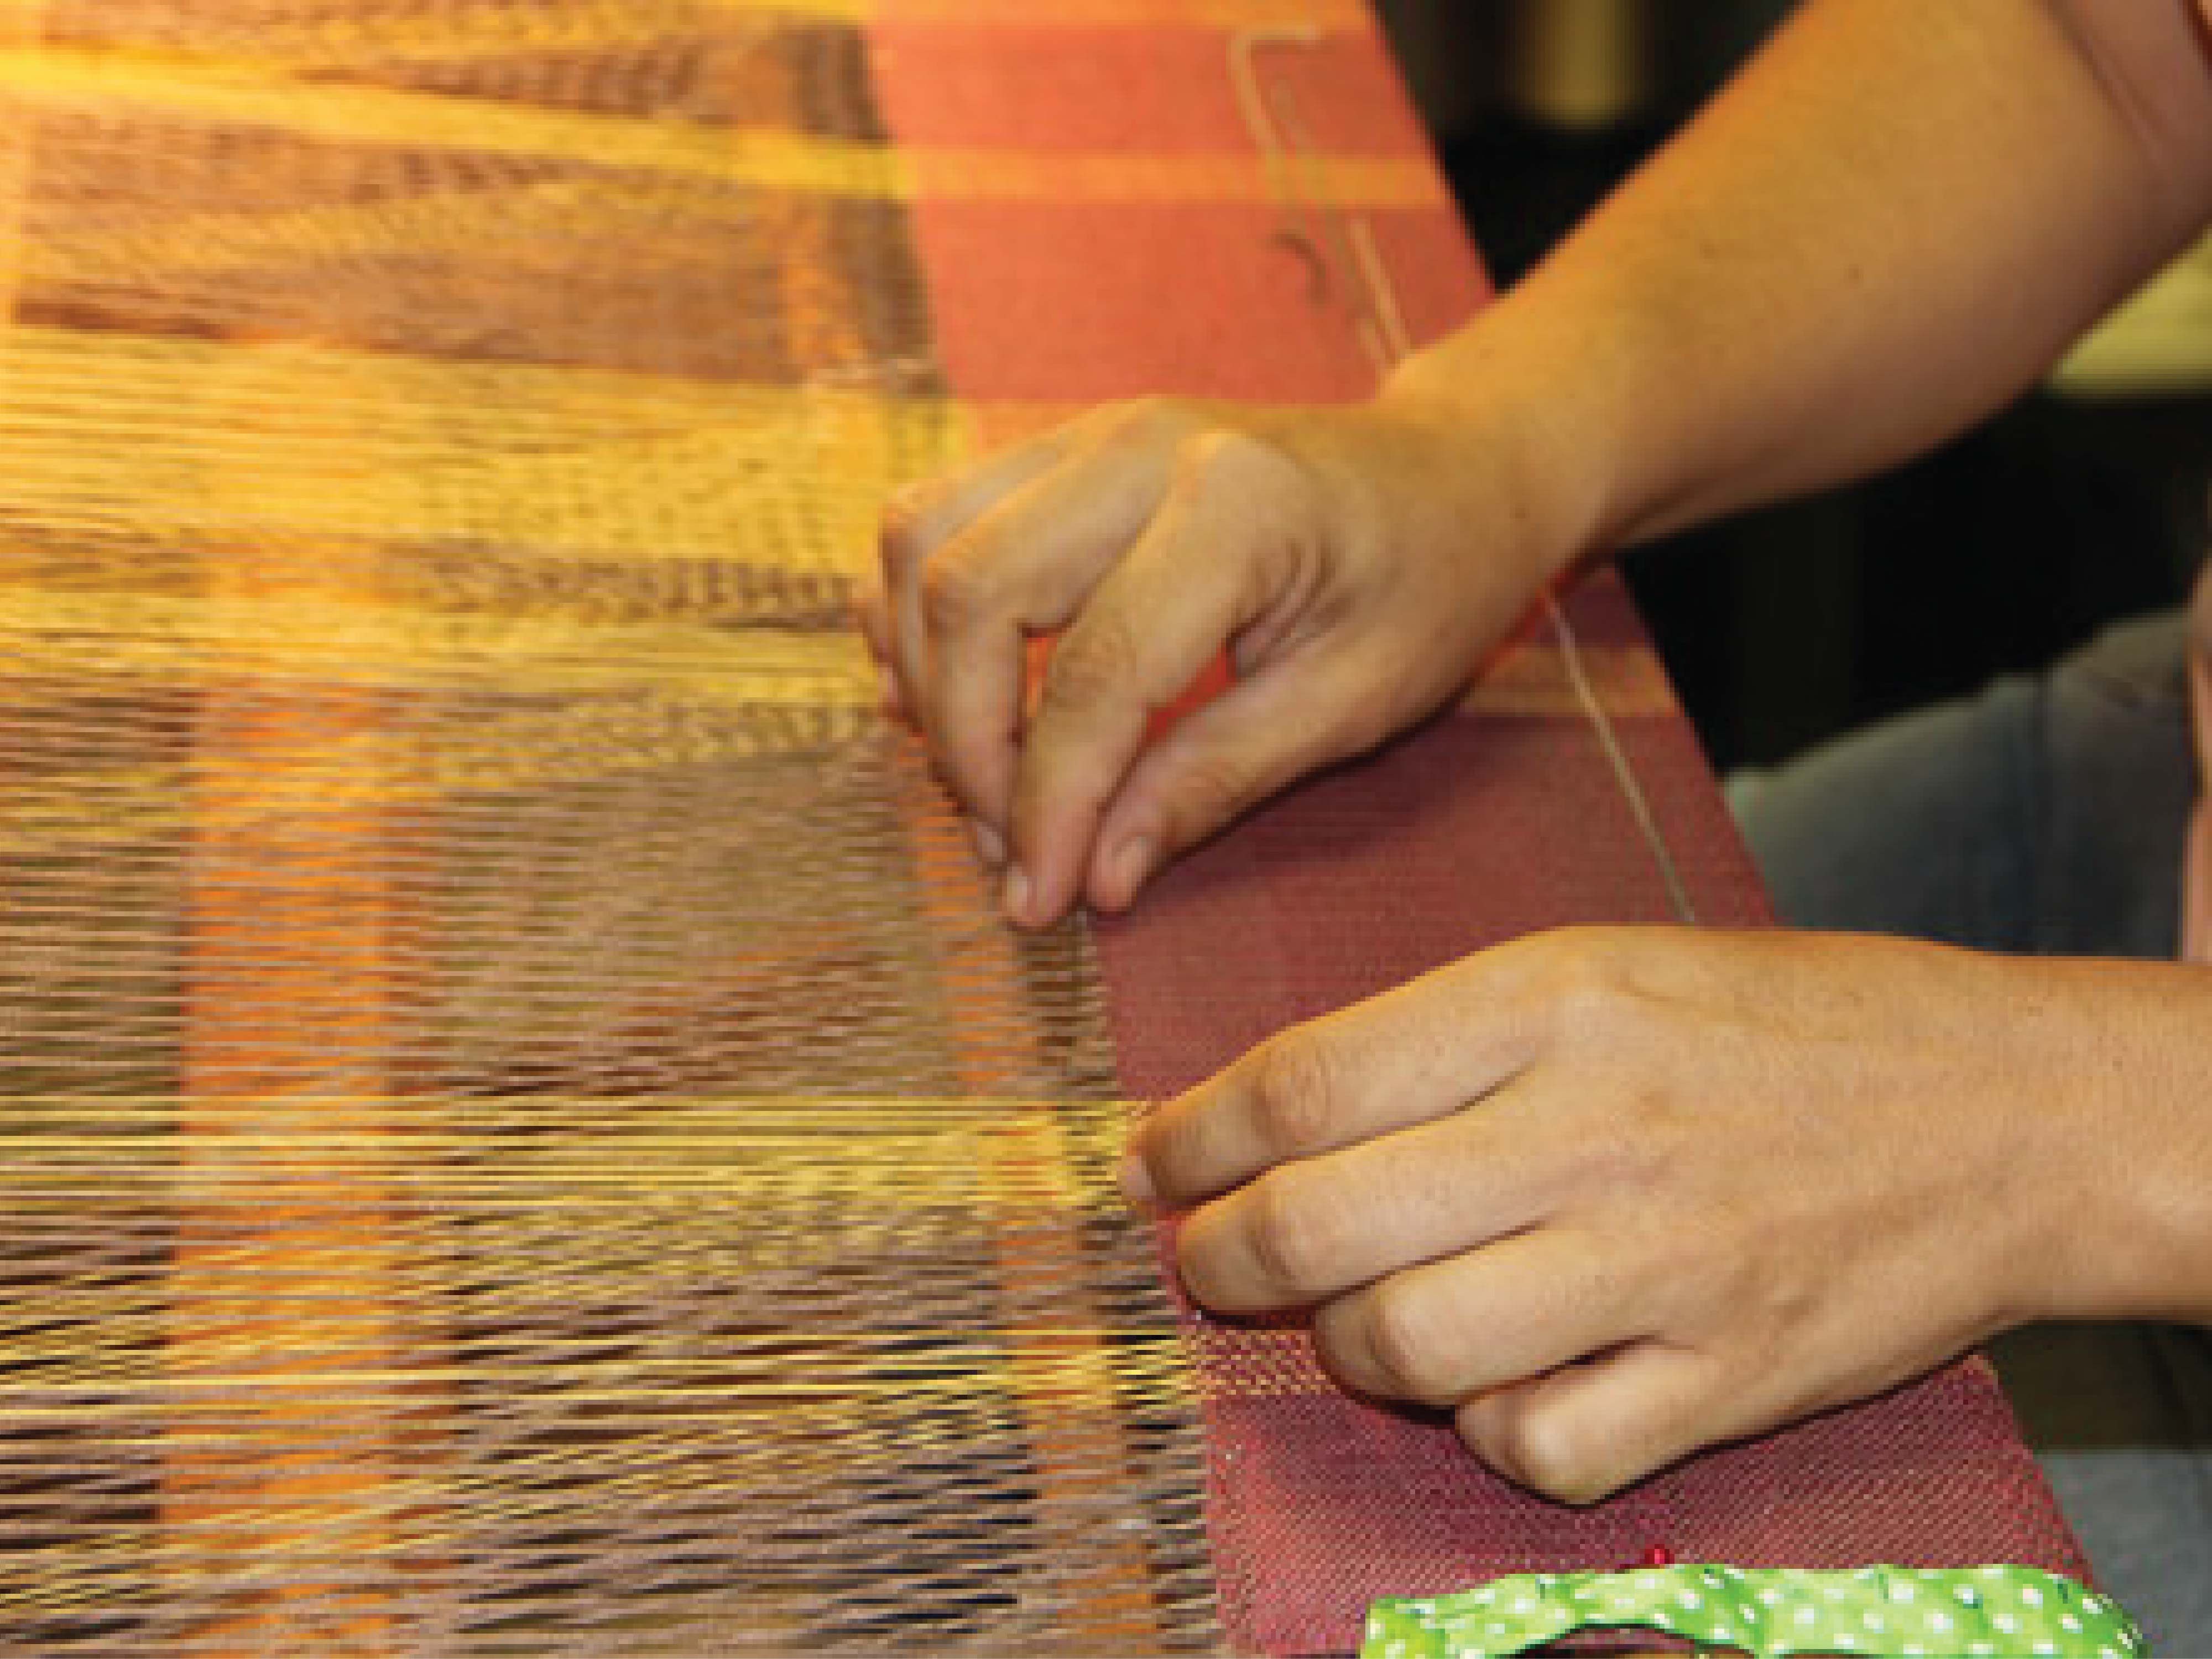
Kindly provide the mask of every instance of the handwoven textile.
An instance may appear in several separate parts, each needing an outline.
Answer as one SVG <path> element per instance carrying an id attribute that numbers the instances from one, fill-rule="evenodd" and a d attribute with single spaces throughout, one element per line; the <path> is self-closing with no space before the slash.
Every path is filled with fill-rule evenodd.
<path id="1" fill-rule="evenodd" d="M 2075 1565 L 1986 1379 L 1970 1370 L 1575 1513 L 1500 1488 L 1437 1431 L 1329 1393 L 1295 1332 L 1212 1326 L 1164 1290 L 1154 1239 L 1111 1193 L 1128 1100 L 1194 1077 L 1274 1026 L 1525 927 L 1664 915 L 1650 858 L 1546 647 L 1510 653 L 1458 719 L 1295 797 L 1173 876 L 1127 924 L 1020 939 L 1003 928 L 912 740 L 885 726 L 843 605 L 886 490 L 1101 396 L 1159 389 L 1283 398 L 1355 396 L 1372 382 L 1376 334 L 1433 335 L 1479 302 L 1480 280 L 1363 13 L 1340 0 L 16 0 L 0 7 L 0 1649 L 49 1654 L 1292 1651 L 1352 1646 L 1368 1596 L 1444 1588 L 1506 1566 L 1599 1566 L 1652 1543 L 1724 1560 L 1998 1558 Z M 1705 915 L 1750 920 L 1757 898 L 1686 732 L 1616 590 L 1577 606 L 1591 674 Z M 1263 65 L 1273 114 L 1310 155 L 1262 157 L 1231 70 Z M 1372 264 L 1389 289 L 1353 305 L 1344 273 Z"/>

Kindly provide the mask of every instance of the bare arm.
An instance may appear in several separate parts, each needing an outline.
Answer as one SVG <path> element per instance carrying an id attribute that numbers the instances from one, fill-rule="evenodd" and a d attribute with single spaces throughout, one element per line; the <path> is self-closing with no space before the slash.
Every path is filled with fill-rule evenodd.
<path id="1" fill-rule="evenodd" d="M 1444 702 L 1553 574 L 1630 541 L 1876 468 L 1945 436 L 2026 386 L 2073 337 L 2182 244 L 2212 209 L 2212 57 L 2191 0 L 1810 0 L 1719 100 L 1523 284 L 1451 338 L 1412 360 L 1364 406 L 1271 410 L 1160 401 L 1103 410 L 896 502 L 883 534 L 883 582 L 860 601 L 862 621 L 988 855 L 1006 864 L 1006 909 L 1026 926 L 1048 923 L 1079 901 L 1120 908 L 1167 862 L 1297 776 L 1370 746 Z M 1231 692 L 1163 735 L 1151 720 L 1225 646 L 1239 672 Z M 1039 632 L 1060 635 L 1035 707 L 1021 702 L 1024 642 Z"/>
<path id="2" fill-rule="evenodd" d="M 1515 292 L 1356 409 L 1255 410 L 1164 403 L 1106 411 L 902 501 L 885 532 L 884 583 L 862 615 L 1025 924 L 1129 902 L 1155 869 L 1292 777 L 1372 744 L 1443 699 L 1559 569 L 1627 541 L 1879 467 L 1937 441 L 2026 386 L 2072 337 L 2185 241 L 2212 208 L 2212 67 L 2189 0 L 1814 0 L 1723 98 Z M 2006 1323 L 2041 1316 L 2212 1317 L 2212 975 L 2172 964 L 2045 962 L 1840 936 L 1626 930 L 1550 934 L 1501 946 L 1273 1041 L 1152 1117 L 1135 1140 L 1130 1190 L 1192 1206 L 1180 1248 L 1194 1292 L 1225 1310 L 1313 1305 L 1322 1354 L 1354 1386 L 1451 1407 L 1469 1443 L 1508 1473 L 1563 1498 L 1592 1498 L 1688 1451 L 1889 1386 Z M 1231 690 L 1159 737 L 1146 720 L 1225 644 L 1240 672 Z M 1019 702 L 1021 647 L 1060 630 L 1040 702 Z"/>
<path id="3" fill-rule="evenodd" d="M 2212 211 L 2212 53 L 2198 9 L 2184 0 L 1812 0 L 1697 120 L 1490 314 L 1402 368 L 1392 393 L 1456 406 L 1523 386 L 1565 448 L 1582 555 L 1862 474 L 1913 454 L 1982 416 L 2028 385 L 2081 332 L 2188 241 Z"/>

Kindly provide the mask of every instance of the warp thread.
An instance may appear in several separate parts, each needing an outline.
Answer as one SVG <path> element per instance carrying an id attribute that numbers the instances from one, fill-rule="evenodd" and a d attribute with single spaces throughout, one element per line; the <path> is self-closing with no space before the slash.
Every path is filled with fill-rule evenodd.
<path id="1" fill-rule="evenodd" d="M 1241 115 L 1267 168 L 1270 186 L 1288 221 L 1279 233 L 1346 301 L 1355 336 L 1381 377 L 1412 352 L 1412 344 L 1395 285 L 1364 215 L 1347 208 L 1328 192 L 1308 192 L 1297 182 L 1301 171 L 1319 162 L 1319 150 L 1298 115 L 1291 85 L 1266 78 L 1259 58 L 1264 51 L 1313 47 L 1323 38 L 1318 27 L 1279 25 L 1240 30 L 1227 43 L 1228 73 Z M 1538 602 L 1555 640 L 1563 672 L 1648 850 L 1677 921 L 1696 925 L 1698 915 L 1651 802 L 1587 672 L 1576 630 L 1554 592 L 1547 587 Z"/>

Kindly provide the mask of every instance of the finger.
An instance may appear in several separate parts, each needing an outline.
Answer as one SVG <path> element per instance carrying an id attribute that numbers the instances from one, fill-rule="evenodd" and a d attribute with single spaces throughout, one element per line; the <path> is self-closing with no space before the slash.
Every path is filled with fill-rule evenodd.
<path id="1" fill-rule="evenodd" d="M 1461 1255 L 1391 1274 L 1320 1308 L 1313 1327 L 1322 1358 L 1337 1380 L 1359 1392 L 1440 1406 L 1454 1405 L 1477 1393 L 1518 1383 L 1649 1334 L 1653 1312 L 1647 1274 L 1577 1229 L 1541 1226 Z"/>
<path id="2" fill-rule="evenodd" d="M 1647 1340 L 1468 1401 L 1455 1414 L 1461 1437 L 1486 1463 L 1513 1480 L 1554 1499 L 1578 1504 L 1595 1502 L 1702 1448 L 1769 1427 L 1742 1411 L 1719 1365 L 1695 1350 Z"/>
<path id="3" fill-rule="evenodd" d="M 1058 463 L 1072 440 L 1066 429 L 988 457 L 963 471 L 899 490 L 886 505 L 878 534 L 878 553 L 888 624 L 887 642 L 896 688 L 906 708 L 918 711 L 928 663 L 920 590 L 921 569 L 938 547 L 1000 499 Z"/>
<path id="4" fill-rule="evenodd" d="M 1010 492 L 939 549 L 921 573 L 921 611 L 928 635 L 924 718 L 947 781 L 972 817 L 1002 829 L 1007 823 L 1019 739 L 1027 641 L 1031 635 L 1061 629 L 1075 616 L 1102 577 L 1135 541 L 1158 506 L 1171 464 L 1171 451 L 1155 444 L 1102 443 L 1079 447 L 1065 460 Z"/>
<path id="5" fill-rule="evenodd" d="M 879 576 L 869 575 L 855 585 L 852 603 L 853 616 L 869 652 L 879 664 L 888 664 L 890 649 L 890 624 L 884 593 Z"/>
<path id="6" fill-rule="evenodd" d="M 1544 1221 L 1555 1201 L 1574 1157 L 1486 1108 L 1424 1123 L 1319 1158 L 1286 1164 L 1191 1212 L 1177 1234 L 1177 1260 L 1185 1285 L 1198 1302 L 1221 1313 L 1249 1313 L 1309 1306 L 1332 1299 L 1409 1267 L 1480 1249 Z"/>
<path id="7" fill-rule="evenodd" d="M 1530 1064 L 1546 1029 L 1525 942 L 1479 952 L 1340 1012 L 1287 1030 L 1250 1050 L 1231 1067 L 1152 1113 L 1133 1138 L 1124 1177 L 1134 1197 L 1179 1206 L 1223 1192 L 1288 1160 L 1310 1158 L 1449 1114 L 1488 1094 Z"/>
<path id="8" fill-rule="evenodd" d="M 879 582 L 872 579 L 864 580 L 854 594 L 853 607 L 854 617 L 881 677 L 884 712 L 894 719 L 906 719 L 906 711 L 890 665 L 890 629 L 884 597 Z"/>
<path id="9" fill-rule="evenodd" d="M 1085 884 L 1093 907 L 1110 913 L 1126 908 L 1156 871 L 1299 777 L 1331 762 L 1363 751 L 1387 733 L 1372 708 L 1379 690 L 1364 657 L 1316 651 L 1276 659 L 1180 722 L 1142 754 L 1104 812 Z"/>
<path id="10" fill-rule="evenodd" d="M 1098 586 L 1052 653 L 1020 759 L 1010 828 L 1015 862 L 1009 873 L 1006 908 L 1016 921 L 1038 927 L 1058 918 L 1077 898 L 1102 811 L 1139 755 L 1153 714 L 1174 703 L 1224 644 L 1267 606 L 1270 586 L 1288 580 L 1282 550 L 1297 533 L 1291 496 L 1303 483 L 1292 465 L 1252 439 L 1216 434 L 1178 447 L 1174 479 L 1156 518 L 1116 568 Z"/>

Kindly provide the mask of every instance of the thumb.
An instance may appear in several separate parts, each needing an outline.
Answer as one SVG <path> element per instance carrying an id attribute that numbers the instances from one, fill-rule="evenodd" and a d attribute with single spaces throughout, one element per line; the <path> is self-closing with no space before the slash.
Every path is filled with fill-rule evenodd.
<path id="1" fill-rule="evenodd" d="M 1133 767 L 1102 817 L 1085 889 L 1092 906 L 1109 912 L 1126 908 L 1158 869 L 1311 770 L 1372 748 L 1393 731 L 1389 678 L 1360 651 L 1320 644 L 1272 657 L 1260 670 L 1169 729 Z"/>

